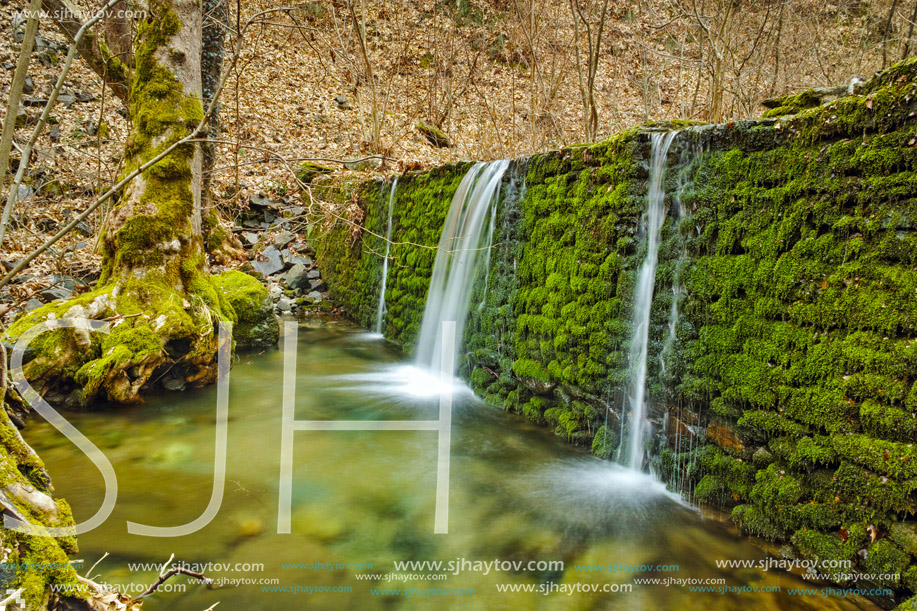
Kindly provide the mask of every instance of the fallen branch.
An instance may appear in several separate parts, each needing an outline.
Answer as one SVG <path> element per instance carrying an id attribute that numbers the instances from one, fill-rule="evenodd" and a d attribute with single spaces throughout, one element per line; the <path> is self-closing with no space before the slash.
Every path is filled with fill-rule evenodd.
<path id="1" fill-rule="evenodd" d="M 139 601 L 153 594 L 166 581 L 173 576 L 179 574 L 183 574 L 197 579 L 209 587 L 213 584 L 213 580 L 201 573 L 178 567 L 174 567 L 166 572 L 161 574 L 158 580 L 139 596 L 134 599 Z"/>

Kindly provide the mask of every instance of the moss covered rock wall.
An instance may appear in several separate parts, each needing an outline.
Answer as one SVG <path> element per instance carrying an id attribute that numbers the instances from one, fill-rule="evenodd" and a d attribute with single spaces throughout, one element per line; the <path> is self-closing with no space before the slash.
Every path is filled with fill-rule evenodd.
<path id="1" fill-rule="evenodd" d="M 571 148 L 514 161 L 503 180 L 488 268 L 480 270 L 462 345 L 460 372 L 486 401 L 552 427 L 556 433 L 607 458 L 619 447 L 636 274 L 645 252 L 640 220 L 646 203 L 651 131 L 681 128 L 669 155 L 665 180 L 669 213 L 663 229 L 651 317 L 648 388 L 654 435 L 646 441 L 657 471 L 673 486 L 701 502 L 726 508 L 748 533 L 792 543 L 796 553 L 808 558 L 851 560 L 861 572 L 893 575 L 877 582 L 907 597 L 917 591 L 917 384 L 917 62 L 908 61 L 879 74 L 852 95 L 789 115 L 715 126 L 650 125 L 589 146 Z M 452 196 L 468 165 L 456 165 L 398 178 L 384 332 L 411 351 L 420 320 L 439 233 Z M 355 225 L 339 223 L 318 241 L 319 262 L 333 295 L 361 325 L 372 326 L 378 297 L 390 183 L 365 183 L 342 188 L 342 200 L 359 209 Z"/>

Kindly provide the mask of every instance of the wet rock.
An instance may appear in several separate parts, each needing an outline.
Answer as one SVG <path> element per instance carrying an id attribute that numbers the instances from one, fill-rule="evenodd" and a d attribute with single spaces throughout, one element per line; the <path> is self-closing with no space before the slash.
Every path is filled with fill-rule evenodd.
<path id="1" fill-rule="evenodd" d="M 252 265 L 255 271 L 259 272 L 265 276 L 269 276 L 283 270 L 284 266 L 280 252 L 273 246 L 268 246 L 261 254 L 258 258 L 252 261 Z"/>
<path id="2" fill-rule="evenodd" d="M 725 449 L 740 451 L 744 450 L 744 446 L 737 434 L 730 427 L 723 423 L 713 422 L 707 428 L 706 433 L 708 438 L 715 444 Z"/>
<path id="3" fill-rule="evenodd" d="M 179 378 L 173 378 L 175 377 L 166 379 L 163 383 L 163 387 L 168 390 L 173 391 L 180 391 L 184 389 L 186 385 L 185 381 Z"/>

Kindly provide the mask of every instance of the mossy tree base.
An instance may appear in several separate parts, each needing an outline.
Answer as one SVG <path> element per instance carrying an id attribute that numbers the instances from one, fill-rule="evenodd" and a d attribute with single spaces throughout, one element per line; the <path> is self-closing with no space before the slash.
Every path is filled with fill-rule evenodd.
<path id="1" fill-rule="evenodd" d="M 216 381 L 217 325 L 219 321 L 232 321 L 237 345 L 244 348 L 265 347 L 276 343 L 279 332 L 267 291 L 256 279 L 240 272 L 231 271 L 212 277 L 197 273 L 191 282 L 195 291 L 186 292 L 149 276 L 133 284 L 115 284 L 100 288 L 69 301 L 49 304 L 18 319 L 7 334 L 14 341 L 30 328 L 51 318 L 84 318 L 109 321 L 111 331 L 107 334 L 70 329 L 45 332 L 31 343 L 23 372 L 34 388 L 45 397 L 68 397 L 68 403 L 86 405 L 98 397 L 119 403 L 140 402 L 142 393 L 164 380 L 177 380 L 192 386 L 202 386 Z"/>

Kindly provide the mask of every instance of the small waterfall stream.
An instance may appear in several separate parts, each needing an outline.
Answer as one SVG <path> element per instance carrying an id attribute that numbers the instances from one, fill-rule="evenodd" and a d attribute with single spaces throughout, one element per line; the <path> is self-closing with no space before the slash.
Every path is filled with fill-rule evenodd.
<path id="1" fill-rule="evenodd" d="M 630 365 L 628 378 L 629 426 L 629 437 L 626 450 L 626 465 L 635 470 L 641 470 L 643 465 L 643 450 L 646 421 L 646 384 L 650 318 L 662 225 L 665 218 L 665 194 L 663 183 L 668 151 L 678 132 L 651 133 L 651 154 L 649 184 L 646 212 L 644 216 L 644 229 L 646 238 L 646 254 L 640 269 L 635 293 L 633 329 L 628 356 Z"/>
<path id="2" fill-rule="evenodd" d="M 464 176 L 452 200 L 443 228 L 433 269 L 416 349 L 416 364 L 431 371 L 439 371 L 441 360 L 441 328 L 444 321 L 455 321 L 455 346 L 457 352 L 468 313 L 478 256 L 489 249 L 493 232 L 488 230 L 496 208 L 492 203 L 498 195 L 503 176 L 509 166 L 509 159 L 485 163 L 476 163 Z"/>
<path id="3" fill-rule="evenodd" d="M 385 243 L 385 251 L 383 261 L 381 280 L 381 286 L 377 308 L 374 332 L 378 334 L 382 334 L 383 317 L 385 313 L 385 297 L 387 281 L 390 247 L 391 243 L 392 221 L 393 209 L 398 181 L 397 175 L 393 181 L 389 197 L 388 210 L 388 216 Z"/>

